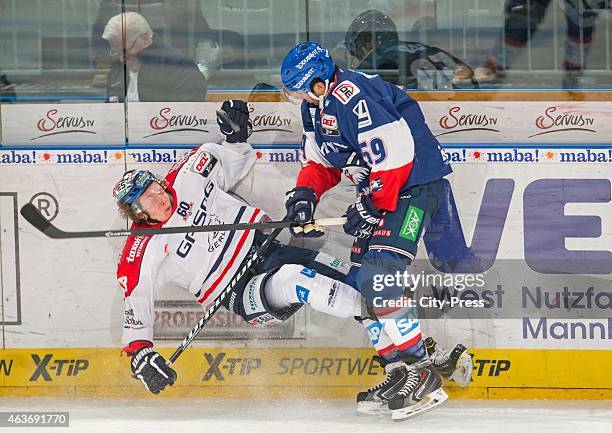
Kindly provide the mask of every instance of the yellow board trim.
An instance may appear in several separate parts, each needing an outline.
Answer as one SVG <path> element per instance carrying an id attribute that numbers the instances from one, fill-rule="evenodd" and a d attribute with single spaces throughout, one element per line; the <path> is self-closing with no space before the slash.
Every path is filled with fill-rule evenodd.
<path id="1" fill-rule="evenodd" d="M 178 383 L 162 393 L 167 397 L 288 397 L 353 398 L 357 391 L 365 389 L 379 381 L 384 371 L 371 361 L 372 349 L 329 348 L 265 349 L 225 349 L 189 348 L 174 366 L 178 373 Z M 464 390 L 449 382 L 445 388 L 451 397 L 466 399 L 612 399 L 612 376 L 604 366 L 612 365 L 612 351 L 493 349 L 474 349 L 475 369 L 471 386 Z M 2 351 L 2 364 L 0 368 L 0 397 L 43 396 L 94 396 L 107 397 L 148 396 L 141 383 L 131 377 L 128 357 L 119 355 L 119 349 L 99 349 L 76 348 L 72 349 L 7 349 Z M 159 349 L 168 358 L 174 349 Z"/>

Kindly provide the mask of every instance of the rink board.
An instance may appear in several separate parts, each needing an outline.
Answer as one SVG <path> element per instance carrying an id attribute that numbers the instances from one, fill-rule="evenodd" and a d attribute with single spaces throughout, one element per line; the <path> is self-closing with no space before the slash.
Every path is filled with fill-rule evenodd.
<path id="1" fill-rule="evenodd" d="M 612 349 L 611 305 L 604 302 L 582 307 L 566 327 L 554 308 L 544 309 L 545 324 L 520 308 L 521 284 L 533 291 L 539 286 L 553 297 L 567 286 L 584 294 L 591 285 L 609 294 L 612 274 L 612 144 L 612 105 L 600 99 L 586 102 L 548 102 L 542 98 L 529 102 L 507 101 L 429 101 L 422 104 L 426 120 L 453 162 L 454 173 L 449 177 L 461 225 L 457 236 L 467 251 L 491 255 L 502 267 L 490 273 L 489 299 L 493 300 L 485 318 L 479 316 L 448 320 L 423 319 L 423 329 L 445 347 L 460 342 L 474 350 L 476 363 L 473 386 L 469 390 L 449 389 L 456 396 L 486 398 L 612 398 L 610 378 L 599 371 L 610 365 Z M 123 242 L 119 239 L 49 240 L 22 219 L 17 210 L 31 201 L 64 230 L 121 229 L 127 225 L 116 212 L 109 189 L 127 168 L 148 168 L 162 174 L 191 148 L 190 144 L 221 139 L 213 116 L 217 104 L 167 104 L 143 103 L 130 105 L 125 139 L 124 105 L 3 105 L 0 157 L 0 246 L 3 361 L 0 368 L 3 395 L 109 395 L 126 394 L 142 395 L 142 386 L 130 378 L 126 357 L 120 357 L 123 301 L 115 276 L 116 260 Z M 191 349 L 177 363 L 180 381 L 167 395 L 223 395 L 227 392 L 249 395 L 270 392 L 351 397 L 356 390 L 377 381 L 380 369 L 369 364 L 368 340 L 359 325 L 304 310 L 288 323 L 274 328 L 251 328 L 226 311 L 216 314 L 197 344 L 211 349 Z M 279 220 L 284 215 L 283 196 L 293 186 L 299 169 L 301 122 L 296 106 L 265 101 L 251 105 L 255 133 L 251 138 L 257 161 L 252 175 L 235 192 Z M 203 314 L 188 293 L 166 286 L 157 297 L 155 335 L 159 347 L 173 348 Z M 345 182 L 324 196 L 316 212 L 321 218 L 341 215 L 353 198 L 352 188 Z M 347 260 L 351 240 L 335 227 L 321 239 L 306 242 L 306 246 Z M 567 268 L 542 272 L 542 260 L 551 252 L 576 255 Z M 208 380 L 202 380 L 221 352 L 220 380 L 215 368 Z M 429 244 L 423 243 L 417 258 L 428 266 Z M 30 380 L 41 363 L 36 379 Z M 484 296 L 481 290 L 469 296 Z"/>
<path id="2" fill-rule="evenodd" d="M 2 106 L 1 128 L 1 142 L 3 146 L 17 146 L 31 149 L 52 145 L 60 146 L 131 145 L 193 144 L 223 140 L 216 123 L 216 110 L 219 104 L 213 102 L 191 103 L 142 102 L 129 104 L 128 111 L 123 104 L 6 104 Z M 501 100 L 480 101 L 472 100 L 428 100 L 419 102 L 428 126 L 441 143 L 537 145 L 542 143 L 571 144 L 611 143 L 612 126 L 609 121 L 612 110 L 607 93 L 606 99 L 586 101 L 538 100 L 531 101 Z M 302 123 L 299 107 L 290 103 L 266 102 L 250 102 L 250 117 L 253 127 L 250 143 L 282 145 L 301 143 Z M 53 162 L 38 156 L 38 162 Z"/>
<path id="3" fill-rule="evenodd" d="M 455 233 L 455 246 L 464 251 L 487 255 L 496 265 L 486 271 L 489 285 L 469 293 L 470 297 L 485 297 L 492 302 L 488 307 L 462 319 L 422 321 L 424 329 L 444 346 L 458 342 L 474 348 L 611 350 L 610 277 L 612 270 L 612 188 L 610 162 L 589 162 L 588 158 L 605 158 L 612 149 L 574 149 L 519 147 L 503 150 L 475 147 L 462 149 L 448 144 L 447 152 L 458 159 L 449 178 L 460 223 Z M 117 215 L 109 189 L 127 168 L 145 167 L 163 173 L 189 149 L 176 146 L 167 148 L 91 149 L 0 150 L 0 157 L 19 162 L 1 164 L 0 225 L 1 229 L 4 344 L 6 348 L 116 347 L 121 345 L 123 306 L 122 293 L 116 281 L 116 261 L 123 243 L 122 239 L 49 239 L 21 218 L 17 210 L 29 201 L 39 206 L 63 230 L 122 229 L 127 223 Z M 255 338 L 273 346 L 279 344 L 275 338 L 293 346 L 322 347 L 363 347 L 368 341 L 359 325 L 317 314 L 306 308 L 283 328 L 251 328 L 224 311 L 217 314 L 201 337 L 231 345 Z M 282 195 L 291 188 L 300 165 L 295 150 L 273 149 L 255 150 L 257 160 L 251 177 L 237 187 L 236 192 L 277 219 L 283 216 Z M 157 297 L 155 333 L 159 340 L 176 340 L 187 333 L 202 314 L 187 291 L 169 287 L 161 290 Z M 585 325 L 591 319 L 597 327 L 585 329 L 561 328 L 559 320 L 566 311 L 544 305 L 541 316 L 528 316 L 521 304 L 525 286 L 534 298 L 540 289 L 539 301 L 558 297 L 566 285 L 583 296 L 592 285 L 602 292 L 601 302 L 587 304 L 585 295 L 578 303 L 573 326 Z M 347 261 L 352 240 L 338 228 L 329 229 L 325 237 L 305 244 Z M 341 215 L 352 198 L 352 186 L 344 183 L 323 197 L 316 213 L 322 218 Z M 540 270 L 552 252 L 572 257 L 565 266 L 550 273 Z M 413 270 L 434 270 L 428 258 L 431 246 L 425 239 L 420 248 Z M 530 162 L 489 162 L 500 154 L 519 155 Z M 575 162 L 560 162 L 572 156 Z M 540 324 L 542 318 L 549 320 L 546 326 Z"/>
<path id="4" fill-rule="evenodd" d="M 371 358 L 372 350 L 339 348 L 315 349 L 231 349 L 191 348 L 184 353 L 174 366 L 178 374 L 177 384 L 163 393 L 166 397 L 197 396 L 255 397 L 288 395 L 305 396 L 349 397 L 381 380 L 385 373 Z M 468 389 L 459 389 L 452 383 L 447 384 L 452 395 L 464 398 L 549 398 L 553 399 L 612 398 L 612 377 L 604 366 L 612 364 L 612 351 L 536 350 L 523 350 L 475 349 L 473 358 L 475 365 L 473 380 Z M 120 355 L 119 349 L 54 349 L 42 350 L 4 350 L 2 361 L 5 370 L 1 371 L 4 385 L 0 390 L 0 395 L 90 395 L 112 397 L 146 395 L 141 383 L 131 378 L 129 359 Z M 172 349 L 162 349 L 162 353 L 167 357 L 172 353 Z"/>

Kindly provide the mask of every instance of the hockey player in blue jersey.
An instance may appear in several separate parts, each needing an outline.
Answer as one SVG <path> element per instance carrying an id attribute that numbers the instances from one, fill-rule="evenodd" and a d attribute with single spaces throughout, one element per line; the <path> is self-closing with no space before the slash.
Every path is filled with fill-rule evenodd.
<path id="1" fill-rule="evenodd" d="M 427 353 L 415 308 L 385 308 L 405 295 L 405 287 L 398 281 L 380 286 L 381 277 L 403 273 L 414 259 L 420 238 L 443 195 L 443 180 L 452 170 L 439 144 L 427 126 L 418 104 L 397 87 L 384 81 L 379 77 L 337 68 L 326 49 L 313 42 L 306 41 L 295 46 L 284 59 L 281 68 L 281 76 L 287 97 L 300 99 L 304 132 L 302 151 L 305 164 L 299 174 L 295 188 L 287 193 L 285 200 L 288 219 L 307 225 L 312 222 L 318 201 L 325 192 L 339 183 L 343 170 L 357 185 L 356 201 L 346 211 L 345 232 L 355 237 L 351 260 L 354 266 L 350 274 L 351 280 L 367 301 L 370 313 L 362 321 L 387 373 L 385 381 L 357 397 L 359 411 L 372 412 L 384 407 L 390 408 L 393 419 L 405 419 L 433 408 L 445 401 L 448 395 L 442 390 L 440 376 Z M 456 364 L 470 357 L 462 345 L 447 353 Z M 305 230 L 294 235 L 318 236 L 321 232 Z"/>

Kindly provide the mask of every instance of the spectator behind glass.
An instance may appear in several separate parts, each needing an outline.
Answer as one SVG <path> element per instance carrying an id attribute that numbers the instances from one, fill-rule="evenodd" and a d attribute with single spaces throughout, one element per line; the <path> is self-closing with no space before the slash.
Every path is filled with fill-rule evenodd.
<path id="1" fill-rule="evenodd" d="M 97 69 L 107 69 L 111 61 L 108 55 L 108 45 L 101 37 L 105 26 L 110 17 L 123 12 L 138 12 L 147 20 L 157 38 L 166 45 L 179 51 L 185 55 L 193 58 L 195 51 L 195 33 L 211 30 L 202 13 L 199 0 L 101 0 L 96 19 L 92 27 L 92 47 Z"/>
<path id="2" fill-rule="evenodd" d="M 358 15 L 348 28 L 343 46 L 334 48 L 334 59 L 345 55 L 349 59 L 339 63 L 358 70 L 370 70 L 379 74 L 387 81 L 410 88 L 417 88 L 417 76 L 419 70 L 429 71 L 430 76 L 435 71 L 448 71 L 448 85 L 452 83 L 457 85 L 472 84 L 473 73 L 471 68 L 462 60 L 444 50 L 418 42 L 400 41 L 395 24 L 388 16 L 378 10 L 368 10 Z"/>
<path id="3" fill-rule="evenodd" d="M 181 101 L 192 102 L 204 102 L 207 86 L 205 78 L 191 59 L 158 41 L 149 24 L 144 17 L 134 11 L 112 16 L 107 22 L 102 37 L 110 46 L 110 52 L 114 59 L 107 80 L 107 97 L 109 102 L 177 102 Z"/>
<path id="4" fill-rule="evenodd" d="M 506 71 L 510 69 L 529 41 L 534 36 L 545 17 L 547 10 L 552 2 L 548 0 L 507 0 L 505 6 L 505 19 L 503 32 L 498 42 L 492 52 L 488 54 L 484 65 L 475 69 L 475 76 L 481 82 L 491 82 L 503 77 Z M 566 27 L 565 56 L 563 62 L 563 66 L 566 72 L 563 82 L 563 86 L 573 86 L 577 85 L 576 79 L 579 73 L 586 68 L 591 49 L 597 16 L 600 11 L 611 7 L 612 3 L 607 0 L 564 0 L 563 4 L 566 17 Z"/>

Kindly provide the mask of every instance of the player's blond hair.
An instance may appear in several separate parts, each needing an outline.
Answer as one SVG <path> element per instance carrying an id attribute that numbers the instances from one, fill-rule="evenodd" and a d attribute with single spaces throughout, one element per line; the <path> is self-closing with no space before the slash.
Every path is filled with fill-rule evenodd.
<path id="1" fill-rule="evenodd" d="M 126 12 L 112 16 L 108 21 L 104 29 L 102 36 L 102 38 L 108 41 L 121 40 L 126 41 L 125 44 L 129 43 L 139 36 L 143 34 L 149 35 L 152 39 L 153 35 L 153 32 L 151 27 L 145 18 L 137 12 Z"/>
<path id="2" fill-rule="evenodd" d="M 142 212 L 137 212 L 129 205 L 125 203 L 118 205 L 118 210 L 121 216 L 129 219 L 136 223 L 140 224 L 148 222 L 148 218 L 146 213 Z"/>

